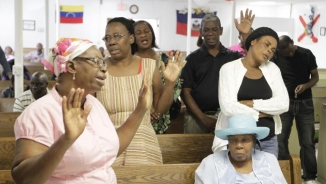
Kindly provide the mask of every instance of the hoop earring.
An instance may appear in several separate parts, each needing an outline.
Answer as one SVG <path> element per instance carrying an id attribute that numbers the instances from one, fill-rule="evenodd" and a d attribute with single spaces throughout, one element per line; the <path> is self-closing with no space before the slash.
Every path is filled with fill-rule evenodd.
<path id="1" fill-rule="evenodd" d="M 73 78 L 71 79 L 75 80 L 75 73 L 73 73 Z"/>

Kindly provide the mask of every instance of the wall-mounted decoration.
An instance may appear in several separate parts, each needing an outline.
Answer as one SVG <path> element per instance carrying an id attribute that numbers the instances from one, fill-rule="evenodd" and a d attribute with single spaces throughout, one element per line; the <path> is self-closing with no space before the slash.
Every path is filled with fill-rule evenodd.
<path id="1" fill-rule="evenodd" d="M 134 14 L 138 13 L 139 9 L 137 5 L 131 5 L 129 9 L 130 13 Z"/>
<path id="2" fill-rule="evenodd" d="M 303 16 L 301 16 L 300 14 L 299 19 L 304 29 L 303 33 L 298 37 L 298 42 L 302 41 L 302 39 L 306 37 L 310 37 L 313 43 L 317 43 L 318 42 L 318 38 L 316 36 L 313 31 L 313 28 L 316 23 L 320 17 L 320 14 L 319 14 L 315 16 L 315 7 L 313 6 L 311 6 L 310 10 L 310 14 L 308 16 L 308 20 L 305 20 Z"/>
<path id="3" fill-rule="evenodd" d="M 71 6 L 61 5 L 60 8 L 60 23 L 72 23 L 74 24 L 83 23 L 83 6 Z"/>
<path id="4" fill-rule="evenodd" d="M 35 31 L 35 21 L 33 20 L 23 20 L 23 30 L 31 31 Z"/>
<path id="5" fill-rule="evenodd" d="M 326 27 L 320 27 L 320 36 L 326 36 Z"/>
<path id="6" fill-rule="evenodd" d="M 217 11 L 211 12 L 208 10 L 204 10 L 200 8 L 195 8 L 191 11 L 192 15 L 191 24 L 192 25 L 191 32 L 191 36 L 198 36 L 200 35 L 201 19 L 207 14 L 212 14 L 216 15 Z M 188 10 L 186 9 L 182 10 L 176 10 L 177 18 L 177 28 L 176 33 L 182 35 L 187 35 Z"/>

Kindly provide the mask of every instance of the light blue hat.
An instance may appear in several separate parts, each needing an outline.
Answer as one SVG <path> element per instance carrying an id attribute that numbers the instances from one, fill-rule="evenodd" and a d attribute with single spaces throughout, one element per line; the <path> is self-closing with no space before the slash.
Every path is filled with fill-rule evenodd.
<path id="1" fill-rule="evenodd" d="M 255 120 L 252 116 L 246 115 L 238 115 L 231 117 L 228 122 L 228 128 L 225 129 L 215 130 L 215 136 L 223 140 L 228 140 L 228 136 L 231 135 L 251 134 L 255 134 L 257 135 L 257 139 L 260 140 L 268 136 L 269 132 L 270 132 L 269 128 L 265 127 L 257 127 L 257 125 Z"/>

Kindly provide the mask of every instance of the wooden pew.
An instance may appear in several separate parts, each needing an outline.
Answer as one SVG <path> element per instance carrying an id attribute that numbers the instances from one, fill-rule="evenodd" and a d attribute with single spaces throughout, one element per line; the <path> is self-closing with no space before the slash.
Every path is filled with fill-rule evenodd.
<path id="1" fill-rule="evenodd" d="M 0 140 L 0 170 L 6 170 L 11 169 L 12 164 L 14 156 L 15 146 L 16 145 L 15 138 L 13 137 L 1 137 Z"/>
<path id="2" fill-rule="evenodd" d="M 14 124 L 17 118 L 21 113 L 19 112 L 0 112 L 0 138 L 3 137 L 15 137 L 14 132 L 14 128 L 13 130 Z"/>
<path id="3" fill-rule="evenodd" d="M 212 153 L 211 147 L 212 147 L 214 136 L 213 134 L 162 134 L 157 136 L 162 153 L 163 157 L 163 163 L 166 164 L 190 163 L 199 163 L 207 156 Z"/>
<path id="4" fill-rule="evenodd" d="M 202 159 L 212 153 L 211 148 L 214 136 L 211 134 L 163 134 L 161 135 L 157 135 L 158 140 L 160 145 L 163 157 L 163 163 L 166 164 L 189 163 L 198 163 L 202 161 Z M 0 137 L 14 137 L 14 133 L 13 129 L 14 123 L 17 118 L 21 113 L 0 113 Z"/>
<path id="5" fill-rule="evenodd" d="M 15 98 L 0 98 L 0 112 L 13 112 L 13 107 L 15 100 Z M 2 120 L 2 115 L 1 118 Z"/>
<path id="6" fill-rule="evenodd" d="M 194 183 L 194 173 L 200 163 L 191 163 L 189 164 L 174 164 L 152 165 L 130 166 L 119 166 L 113 167 L 117 177 L 118 183 L 121 184 L 139 183 L 144 184 L 153 184 L 158 183 L 166 184 L 164 183 L 173 184 L 187 184 Z M 296 155 L 291 155 L 290 160 L 285 160 L 279 161 L 280 166 L 283 174 L 286 180 L 290 184 L 301 184 L 301 169 L 300 158 Z M 11 171 L 7 169 L 8 170 L 0 170 L 0 183 L 14 183 L 11 175 Z"/>
<path id="7" fill-rule="evenodd" d="M 164 165 L 167 165 L 181 163 L 188 163 L 195 162 L 199 163 L 202 159 L 211 154 L 211 147 L 213 140 L 213 134 L 165 134 L 157 136 L 162 152 L 163 159 Z M 15 145 L 15 141 L 13 127 L 15 120 L 19 115 L 21 113 L 0 113 L 0 160 L 2 160 L 2 163 L 0 163 L 0 169 L 10 169 L 10 166 L 13 159 L 13 152 Z M 292 155 L 290 160 L 279 161 L 281 167 L 284 175 L 289 183 L 298 183 L 298 181 L 301 181 L 301 169 L 300 160 L 298 156 Z M 141 176 L 142 171 L 145 175 L 149 170 L 159 170 L 159 168 L 147 168 L 151 166 L 147 166 L 144 169 L 142 165 L 142 168 L 136 167 L 134 168 L 130 167 L 131 170 L 137 168 L 137 173 L 141 175 L 135 178 L 140 178 L 140 183 L 145 182 L 145 180 L 148 180 L 149 175 Z M 132 178 L 124 178 L 127 177 L 136 172 L 128 173 L 125 171 L 118 172 L 125 173 L 125 177 L 119 174 L 118 178 L 123 178 L 125 179 L 117 179 L 121 182 L 126 181 L 126 183 L 130 182 Z M 167 172 L 164 170 L 172 170 L 164 167 L 162 172 Z M 163 175 L 153 177 L 153 179 L 158 178 Z M 150 181 L 155 183 L 155 181 L 150 180 Z M 189 168 L 188 165 L 185 169 Z M 167 175 L 167 177 L 173 177 Z M 185 175 L 184 178 L 188 178 Z"/>
<path id="8" fill-rule="evenodd" d="M 202 159 L 212 153 L 211 148 L 213 142 L 214 134 L 162 134 L 157 136 L 162 153 L 163 157 L 163 163 L 166 164 L 191 163 L 198 163 L 202 161 Z M 13 129 L 14 123 L 17 118 L 21 113 L 0 113 L 0 137 L 14 137 L 14 133 Z"/>
<path id="9" fill-rule="evenodd" d="M 150 184 L 160 183 L 163 184 L 193 184 L 195 176 L 195 171 L 199 165 L 199 163 L 192 163 L 188 164 L 169 164 L 145 166 L 123 166 L 113 167 L 117 177 L 117 183 L 120 184 Z"/>
<path id="10" fill-rule="evenodd" d="M 41 63 L 33 63 L 28 61 L 24 61 L 23 65 L 25 66 L 30 73 L 30 75 L 33 75 L 35 72 L 40 71 L 41 71 L 47 74 L 49 81 L 51 78 L 53 73 L 50 71 L 46 69 L 45 68 L 43 64 Z"/>

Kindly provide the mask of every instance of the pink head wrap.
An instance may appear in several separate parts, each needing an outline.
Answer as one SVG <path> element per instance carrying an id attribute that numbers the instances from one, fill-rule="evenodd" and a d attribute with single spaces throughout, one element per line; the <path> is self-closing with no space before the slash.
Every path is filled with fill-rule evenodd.
<path id="1" fill-rule="evenodd" d="M 80 55 L 84 52 L 89 48 L 95 45 L 90 41 L 85 39 L 73 38 L 62 38 L 57 41 L 57 42 L 49 54 L 48 59 L 44 59 L 41 61 L 47 69 L 51 71 L 57 76 L 58 76 L 63 72 L 67 72 L 66 65 L 66 61 L 71 61 L 76 57 Z"/>

